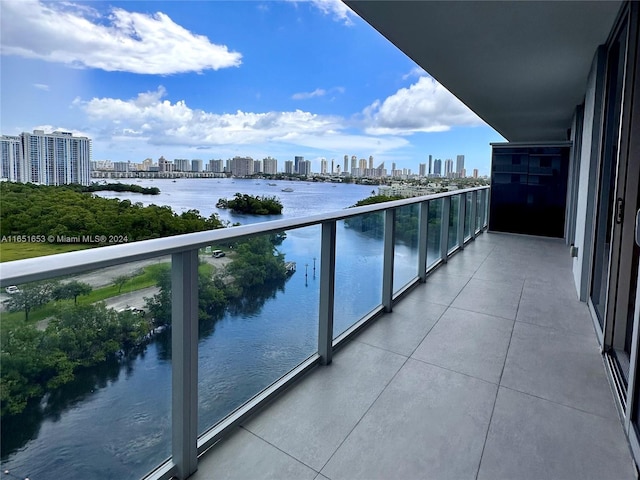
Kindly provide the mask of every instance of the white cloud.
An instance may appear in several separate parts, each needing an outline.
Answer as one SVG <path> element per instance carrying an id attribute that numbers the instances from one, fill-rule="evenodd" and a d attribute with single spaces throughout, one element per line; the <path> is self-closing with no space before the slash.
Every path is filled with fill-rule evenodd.
<path id="1" fill-rule="evenodd" d="M 356 16 L 349 7 L 340 0 L 287 0 L 295 4 L 306 1 L 310 3 L 324 14 L 327 15 L 331 15 L 335 21 L 342 22 L 344 25 L 349 26 L 353 25 L 352 19 Z"/>
<path id="2" fill-rule="evenodd" d="M 249 150 L 252 146 L 276 143 L 339 151 L 360 148 L 382 152 L 406 146 L 408 142 L 403 138 L 390 136 L 377 138 L 362 134 L 351 133 L 346 126 L 346 120 L 339 116 L 320 115 L 300 110 L 281 112 L 269 112 L 259 113 L 238 111 L 234 113 L 212 113 L 190 108 L 183 100 L 172 102 L 166 99 L 167 91 L 161 86 L 156 91 L 140 93 L 137 97 L 127 100 L 112 98 L 94 98 L 87 101 L 77 98 L 72 104 L 86 113 L 95 133 L 94 139 L 101 142 L 143 142 L 150 145 L 179 146 L 190 148 L 197 148 L 233 146 Z"/>
<path id="3" fill-rule="evenodd" d="M 342 94 L 346 91 L 344 87 L 334 87 L 328 90 L 318 88 L 311 92 L 302 92 L 293 94 L 291 98 L 294 100 L 301 100 L 324 96 L 328 94 L 334 93 L 334 92 Z"/>
<path id="4" fill-rule="evenodd" d="M 34 83 L 33 86 L 34 87 L 40 90 L 47 91 L 50 89 L 48 85 L 44 84 Z"/>
<path id="5" fill-rule="evenodd" d="M 311 92 L 307 92 L 295 93 L 291 98 L 295 100 L 298 100 L 307 99 L 320 96 L 324 96 L 327 92 L 323 89 L 318 88 Z"/>
<path id="6" fill-rule="evenodd" d="M 346 25 L 353 25 L 351 18 L 354 14 L 349 7 L 340 0 L 310 0 L 312 4 L 326 15 L 332 15 L 335 20 L 343 22 Z"/>
<path id="7" fill-rule="evenodd" d="M 421 77 L 425 75 L 425 73 L 424 69 L 418 66 L 415 66 L 411 71 L 404 75 L 402 77 L 403 80 L 406 80 L 412 77 Z"/>
<path id="8" fill-rule="evenodd" d="M 432 78 L 424 76 L 410 87 L 401 89 L 381 102 L 377 100 L 363 110 L 366 127 L 366 133 L 374 135 L 385 134 L 407 135 L 417 132 L 440 132 L 449 130 L 452 126 L 468 126 L 483 125 L 483 121 L 459 100 Z"/>
<path id="9" fill-rule="evenodd" d="M 79 68 L 95 68 L 107 71 L 122 71 L 144 74 L 172 74 L 186 72 L 199 72 L 241 65 L 241 53 L 229 51 L 228 46 L 212 44 L 207 37 L 193 33 L 176 23 L 168 16 L 160 11 L 152 15 L 127 11 L 120 8 L 112 8 L 108 16 L 102 16 L 92 8 L 66 2 L 46 3 L 36 0 L 3 0 L 1 24 L 2 30 L 2 54 L 19 56 L 66 64 Z"/>

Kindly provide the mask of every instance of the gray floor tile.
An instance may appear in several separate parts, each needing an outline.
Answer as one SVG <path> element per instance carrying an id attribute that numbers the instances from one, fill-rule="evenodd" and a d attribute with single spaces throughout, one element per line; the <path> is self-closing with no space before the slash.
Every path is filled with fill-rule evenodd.
<path id="1" fill-rule="evenodd" d="M 516 321 L 514 328 L 509 351 L 502 378 L 501 385 L 602 416 L 617 418 L 612 396 L 606 376 L 598 346 L 594 334 L 590 337 L 570 334 L 561 331 Z"/>
<path id="2" fill-rule="evenodd" d="M 552 480 L 582 480 L 591 479 L 630 480 L 635 478 L 631 456 L 618 419 L 607 419 L 504 388 L 500 388 L 478 476 L 478 480 Z"/>
<path id="3" fill-rule="evenodd" d="M 320 367 L 266 410 L 247 422 L 245 428 L 297 459 L 319 471 L 407 359 L 405 357 L 358 342 L 352 342 L 335 355 L 332 365 Z"/>
<path id="4" fill-rule="evenodd" d="M 544 327 L 557 329 L 565 332 L 593 337 L 594 332 L 593 323 L 587 305 L 576 299 L 534 287 L 527 280 L 521 299 L 516 320 L 534 324 Z"/>
<path id="5" fill-rule="evenodd" d="M 465 285 L 468 283 L 471 277 L 470 275 L 452 275 L 444 271 L 437 271 L 428 277 L 421 294 L 421 298 L 432 303 L 449 306 L 457 296 Z"/>
<path id="6" fill-rule="evenodd" d="M 318 473 L 242 428 L 238 428 L 231 436 L 215 446 L 200 459 L 197 472 L 189 480 L 232 479 L 242 480 L 251 479 L 271 479 L 278 480 L 290 479 L 294 480 L 315 479 Z"/>
<path id="7" fill-rule="evenodd" d="M 413 360 L 409 360 L 321 472 L 333 480 L 350 479 L 407 479 L 426 478 L 449 479 L 474 479 L 479 463 L 497 387 L 486 382 Z"/>
<path id="8" fill-rule="evenodd" d="M 524 280 L 507 282 L 491 280 L 491 281 L 479 279 L 473 277 L 463 289 L 451 305 L 453 307 L 505 318 L 515 320 L 518 305 Z"/>
<path id="9" fill-rule="evenodd" d="M 421 360 L 494 383 L 499 383 L 507 352 L 514 321 L 469 311 L 449 308 L 413 354 L 412 358 Z"/>
<path id="10" fill-rule="evenodd" d="M 431 304 L 421 301 L 419 310 L 416 310 L 412 302 L 412 308 L 406 308 L 411 299 L 404 299 L 401 304 L 394 308 L 393 312 L 386 314 L 379 318 L 363 332 L 357 336 L 356 340 L 409 357 L 446 309 L 444 305 Z M 418 288 L 411 292 L 409 296 L 422 295 L 424 288 Z"/>

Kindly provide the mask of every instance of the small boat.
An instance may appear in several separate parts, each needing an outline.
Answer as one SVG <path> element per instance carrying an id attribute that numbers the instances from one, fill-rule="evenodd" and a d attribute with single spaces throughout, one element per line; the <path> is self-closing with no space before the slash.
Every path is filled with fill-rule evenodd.
<path id="1" fill-rule="evenodd" d="M 276 184 L 274 183 L 267 183 L 268 186 L 276 186 Z"/>
<path id="2" fill-rule="evenodd" d="M 292 188 L 289 187 L 281 189 L 282 192 L 293 192 L 294 190 Z"/>
<path id="3" fill-rule="evenodd" d="M 284 265 L 287 275 L 292 275 L 296 270 L 296 263 L 294 262 L 286 262 Z"/>

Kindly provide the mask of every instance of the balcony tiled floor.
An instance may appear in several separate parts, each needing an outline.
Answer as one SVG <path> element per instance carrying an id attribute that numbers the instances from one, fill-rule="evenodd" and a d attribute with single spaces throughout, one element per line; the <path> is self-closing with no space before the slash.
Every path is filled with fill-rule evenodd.
<path id="1" fill-rule="evenodd" d="M 203 456 L 194 479 L 416 479 L 634 479 L 635 474 L 630 451 L 616 412 L 587 307 L 576 299 L 568 250 L 562 241 L 500 234 L 483 234 L 429 277 L 426 284 L 419 287 L 336 354 L 330 367 L 319 367 L 272 404 Z"/>

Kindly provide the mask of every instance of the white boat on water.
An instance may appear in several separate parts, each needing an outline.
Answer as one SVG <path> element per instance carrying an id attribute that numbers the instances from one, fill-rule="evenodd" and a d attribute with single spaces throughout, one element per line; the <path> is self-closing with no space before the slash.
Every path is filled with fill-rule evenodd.
<path id="1" fill-rule="evenodd" d="M 294 190 L 292 188 L 289 187 L 281 189 L 282 192 L 293 192 Z"/>

